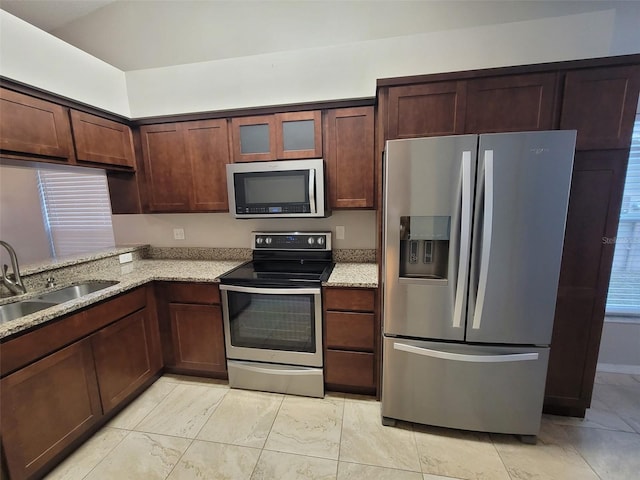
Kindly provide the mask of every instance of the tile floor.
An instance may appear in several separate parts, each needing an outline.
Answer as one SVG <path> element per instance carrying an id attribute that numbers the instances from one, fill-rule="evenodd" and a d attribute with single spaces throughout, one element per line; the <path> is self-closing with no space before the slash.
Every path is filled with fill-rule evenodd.
<path id="1" fill-rule="evenodd" d="M 324 400 L 230 389 L 220 381 L 167 375 L 161 378 L 48 476 L 47 480 L 162 479 L 275 479 L 279 480 L 298 479 L 435 480 L 458 479 L 514 480 L 553 479 L 615 479 L 626 480 L 640 478 L 640 376 L 598 373 L 593 404 L 584 420 L 544 415 L 537 446 L 525 445 L 513 436 L 465 432 L 403 423 L 398 427 L 383 427 L 380 422 L 380 404 L 371 398 L 328 393 Z"/>

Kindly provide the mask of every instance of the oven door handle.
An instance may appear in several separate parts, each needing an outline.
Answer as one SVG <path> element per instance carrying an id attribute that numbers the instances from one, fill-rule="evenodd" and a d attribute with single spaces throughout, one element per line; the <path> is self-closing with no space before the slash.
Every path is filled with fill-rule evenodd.
<path id="1" fill-rule="evenodd" d="M 305 294 L 309 294 L 316 295 L 321 293 L 321 288 L 275 288 L 253 287 L 240 286 L 234 285 L 220 284 L 220 290 L 224 290 L 243 293 L 270 294 L 290 295 Z"/>

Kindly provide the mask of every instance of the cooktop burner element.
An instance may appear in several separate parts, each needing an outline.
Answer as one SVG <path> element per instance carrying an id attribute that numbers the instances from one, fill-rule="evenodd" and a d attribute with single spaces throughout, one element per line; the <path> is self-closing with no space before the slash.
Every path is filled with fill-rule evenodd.
<path id="1" fill-rule="evenodd" d="M 330 232 L 252 232 L 252 238 L 253 260 L 245 263 L 220 277 L 220 283 L 232 285 L 298 287 L 307 286 L 315 286 L 327 280 L 333 268 Z"/>

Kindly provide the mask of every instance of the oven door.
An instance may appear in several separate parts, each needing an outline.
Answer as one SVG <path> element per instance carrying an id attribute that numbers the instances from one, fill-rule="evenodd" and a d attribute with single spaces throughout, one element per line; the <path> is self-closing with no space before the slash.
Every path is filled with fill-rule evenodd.
<path id="1" fill-rule="evenodd" d="M 221 288 L 226 348 L 226 354 L 228 359 L 318 367 L 322 367 L 322 321 L 321 288 L 269 288 L 228 285 L 222 284 Z"/>

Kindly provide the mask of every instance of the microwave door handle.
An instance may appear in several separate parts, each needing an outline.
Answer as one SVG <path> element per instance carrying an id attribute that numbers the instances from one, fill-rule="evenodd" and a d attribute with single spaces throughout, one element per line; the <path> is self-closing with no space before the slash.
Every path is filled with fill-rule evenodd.
<path id="1" fill-rule="evenodd" d="M 316 199 L 315 184 L 316 186 L 315 178 L 316 172 L 314 168 L 309 170 L 309 193 L 310 213 L 317 213 L 316 206 Z"/>

